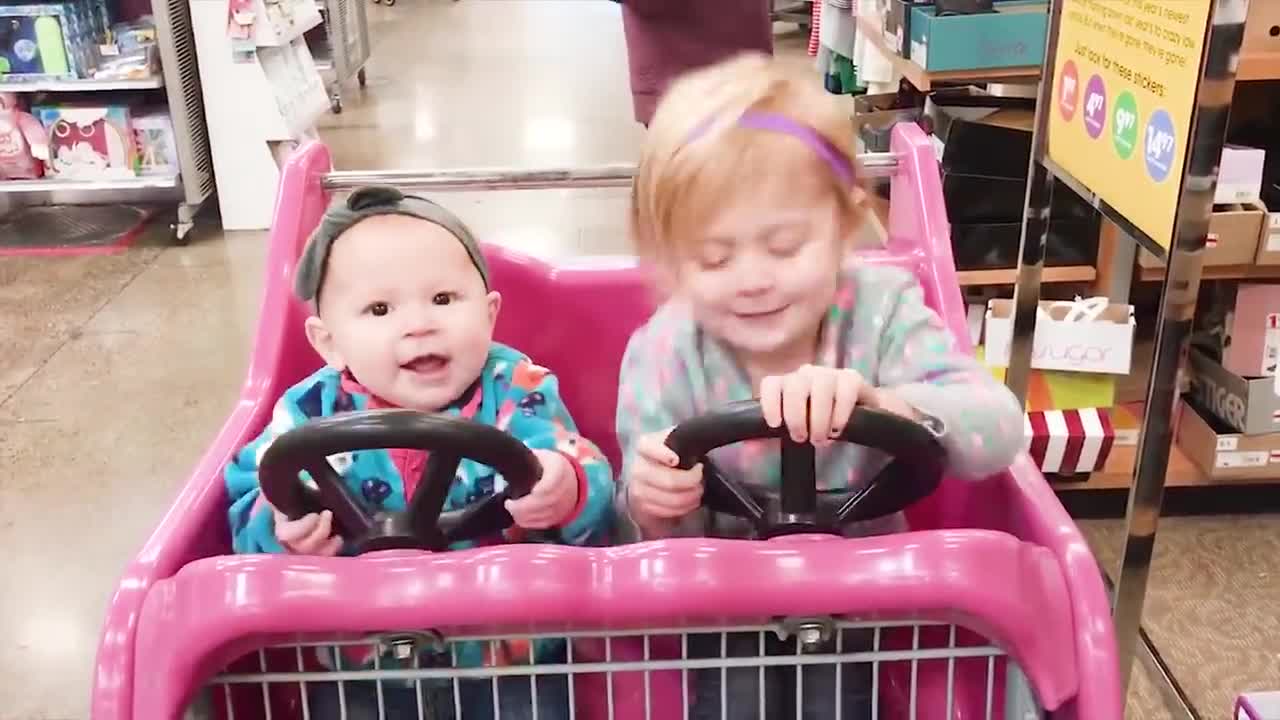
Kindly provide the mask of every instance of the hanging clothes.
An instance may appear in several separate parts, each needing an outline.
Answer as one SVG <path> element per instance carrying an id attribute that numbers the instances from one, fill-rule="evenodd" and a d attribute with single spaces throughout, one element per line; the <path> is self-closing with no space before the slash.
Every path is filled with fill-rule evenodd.
<path id="1" fill-rule="evenodd" d="M 621 4 L 635 117 L 640 122 L 647 125 L 659 98 L 673 78 L 684 72 L 709 65 L 744 51 L 772 53 L 772 26 L 770 2 L 766 0 L 627 0 Z"/>

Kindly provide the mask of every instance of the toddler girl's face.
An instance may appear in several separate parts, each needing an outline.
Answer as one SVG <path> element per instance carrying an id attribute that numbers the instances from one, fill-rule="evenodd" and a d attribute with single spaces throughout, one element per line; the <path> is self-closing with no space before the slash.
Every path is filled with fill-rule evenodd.
<path id="1" fill-rule="evenodd" d="M 478 378 L 486 364 L 500 299 L 496 292 L 487 292 L 482 278 L 460 241 L 446 230 L 430 222 L 406 216 L 386 215 L 366 219 L 339 236 L 331 250 L 317 317 L 308 321 L 308 336 L 330 366 L 348 370 L 369 391 L 395 406 L 430 412 L 440 410 L 459 397 Z"/>
<path id="2" fill-rule="evenodd" d="M 691 303 L 696 320 L 710 333 L 741 353 L 765 356 L 793 350 L 813 342 L 822 319 L 833 301 L 847 244 L 838 204 L 829 191 L 806 193 L 806 189 L 777 181 L 750 184 L 717 211 L 700 239 L 689 244 L 690 252 L 680 261 L 679 278 L 683 295 Z"/>

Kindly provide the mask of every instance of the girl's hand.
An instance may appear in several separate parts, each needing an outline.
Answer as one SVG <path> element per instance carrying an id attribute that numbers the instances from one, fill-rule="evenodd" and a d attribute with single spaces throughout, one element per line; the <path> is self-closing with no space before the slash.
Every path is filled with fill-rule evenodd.
<path id="1" fill-rule="evenodd" d="M 292 553 L 309 555 L 334 556 L 341 550 L 343 543 L 342 536 L 332 535 L 332 513 L 329 509 L 319 513 L 310 513 L 296 520 L 291 520 L 284 514 L 272 508 L 275 521 L 274 525 L 276 538 L 285 549 Z"/>
<path id="2" fill-rule="evenodd" d="M 810 442 L 819 447 L 827 446 L 842 434 L 855 407 L 859 404 L 892 412 L 913 419 L 918 415 L 910 406 L 890 393 L 870 386 L 856 370 L 806 365 L 787 375 L 765 377 L 760 384 L 760 402 L 766 423 L 774 429 L 785 424 L 794 442 Z"/>
<path id="3" fill-rule="evenodd" d="M 700 507 L 704 488 L 701 464 L 687 470 L 677 469 L 679 458 L 665 443 L 669 430 L 644 435 L 637 439 L 634 459 L 631 465 L 627 487 L 629 510 L 633 520 L 650 536 L 660 536 L 671 523 L 695 511 Z"/>
<path id="4" fill-rule="evenodd" d="M 527 530 L 540 530 L 560 526 L 567 522 L 578 504 L 579 484 L 577 473 L 568 458 L 559 452 L 536 449 L 532 451 L 542 464 L 542 475 L 529 494 L 517 500 L 507 500 L 505 506 L 517 525 Z"/>

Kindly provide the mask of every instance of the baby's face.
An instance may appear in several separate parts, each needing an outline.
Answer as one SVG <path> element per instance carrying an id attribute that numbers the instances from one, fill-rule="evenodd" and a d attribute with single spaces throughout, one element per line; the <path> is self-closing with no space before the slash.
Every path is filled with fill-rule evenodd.
<path id="1" fill-rule="evenodd" d="M 308 329 L 314 344 L 331 366 L 350 370 L 355 379 L 371 392 L 395 406 L 429 412 L 440 410 L 456 399 L 480 376 L 488 355 L 500 299 L 496 292 L 489 292 L 461 242 L 448 231 L 432 223 L 408 216 L 386 215 L 365 219 L 341 235 L 332 246 L 321 296 L 318 321 L 311 320 Z"/>

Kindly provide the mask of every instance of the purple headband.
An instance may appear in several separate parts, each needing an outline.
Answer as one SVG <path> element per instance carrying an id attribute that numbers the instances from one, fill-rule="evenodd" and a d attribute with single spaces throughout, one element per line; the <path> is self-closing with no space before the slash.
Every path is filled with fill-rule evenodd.
<path id="1" fill-rule="evenodd" d="M 825 137 L 812 128 L 779 113 L 759 111 L 746 111 L 736 120 L 736 125 L 740 127 L 778 132 L 791 136 L 801 141 L 828 164 L 833 173 L 845 184 L 852 184 L 854 180 L 854 169 L 850 159 Z M 700 125 L 691 133 L 687 142 L 694 142 L 712 126 L 709 120 Z"/>

